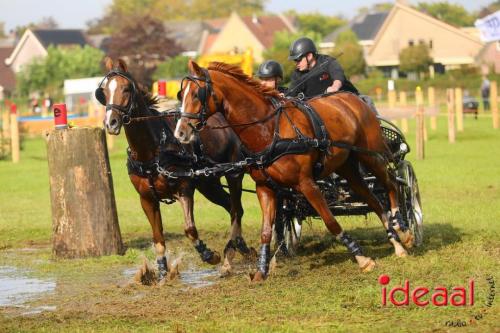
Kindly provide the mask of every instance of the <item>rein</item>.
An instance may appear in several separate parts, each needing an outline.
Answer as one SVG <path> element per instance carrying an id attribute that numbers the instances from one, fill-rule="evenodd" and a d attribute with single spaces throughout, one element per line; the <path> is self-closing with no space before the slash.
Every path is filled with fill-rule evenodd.
<path id="1" fill-rule="evenodd" d="M 175 108 L 171 108 L 166 111 L 162 112 L 161 111 L 159 115 L 148 116 L 136 117 L 132 117 L 130 118 L 130 122 L 138 122 L 150 120 L 155 119 L 165 118 L 172 117 L 177 117 L 180 115 L 180 111 L 179 111 Z"/>
<path id="2" fill-rule="evenodd" d="M 222 126 L 214 126 L 206 125 L 207 130 L 208 129 L 221 129 L 232 128 L 249 126 L 254 125 L 260 123 L 264 123 L 266 122 L 278 114 L 283 106 L 281 104 L 273 110 L 270 114 L 262 119 L 260 119 L 248 123 L 230 124 Z"/>

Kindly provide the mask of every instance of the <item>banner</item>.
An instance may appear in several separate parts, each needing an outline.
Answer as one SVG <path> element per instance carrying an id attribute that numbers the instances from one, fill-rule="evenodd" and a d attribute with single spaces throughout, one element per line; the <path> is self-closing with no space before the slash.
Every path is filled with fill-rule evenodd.
<path id="1" fill-rule="evenodd" d="M 478 28 L 480 32 L 482 42 L 491 42 L 500 40 L 500 10 L 494 13 L 487 16 L 481 19 L 476 20 L 475 23 L 476 28 Z"/>

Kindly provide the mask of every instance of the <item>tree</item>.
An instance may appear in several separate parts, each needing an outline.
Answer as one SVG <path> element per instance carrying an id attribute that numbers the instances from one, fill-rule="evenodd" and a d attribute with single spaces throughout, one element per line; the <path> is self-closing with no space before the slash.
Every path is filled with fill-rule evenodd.
<path id="1" fill-rule="evenodd" d="M 113 0 L 112 4 L 106 9 L 106 13 L 102 18 L 87 22 L 89 27 L 88 32 L 90 34 L 95 34 L 99 33 L 106 34 L 110 34 L 117 33 L 129 24 L 129 21 L 136 21 L 141 17 L 150 16 L 154 17 L 153 13 L 158 12 L 158 0 Z M 181 10 L 181 8 L 173 8 L 176 10 Z"/>
<path id="2" fill-rule="evenodd" d="M 135 20 L 139 17 L 149 16 L 160 21 L 175 20 L 185 20 L 208 19 L 222 17 L 227 17 L 233 11 L 245 16 L 262 13 L 264 10 L 264 4 L 265 0 L 193 0 L 189 1 L 177 0 L 113 0 L 113 3 L 109 6 L 105 15 L 100 19 L 88 22 L 89 30 L 90 34 L 103 33 L 109 34 L 119 31 L 126 25 L 129 20 Z"/>
<path id="3" fill-rule="evenodd" d="M 335 47 L 331 54 L 334 57 L 338 56 L 338 61 L 343 68 L 346 76 L 361 75 L 365 74 L 366 62 L 364 58 L 363 49 L 359 42 L 355 33 L 351 30 L 346 30 L 338 35 L 335 41 Z"/>
<path id="4" fill-rule="evenodd" d="M 51 16 L 47 17 L 44 17 L 39 21 L 35 23 L 31 22 L 25 25 L 20 26 L 16 26 L 14 30 L 17 37 L 20 38 L 24 33 L 27 29 L 33 30 L 36 29 L 57 29 L 59 25 L 58 25 L 57 21 L 52 17 Z"/>
<path id="5" fill-rule="evenodd" d="M 472 26 L 475 20 L 475 16 L 471 14 L 461 5 L 453 4 L 446 2 L 424 3 L 423 2 L 418 4 L 417 8 L 422 11 L 440 20 L 452 25 L 460 27 Z"/>
<path id="6" fill-rule="evenodd" d="M 479 18 L 482 18 L 489 15 L 494 13 L 499 10 L 500 10 L 500 0 L 497 0 L 484 7 L 481 8 L 478 15 Z"/>
<path id="7" fill-rule="evenodd" d="M 299 27 L 302 32 L 313 32 L 318 34 L 322 37 L 324 37 L 339 27 L 344 25 L 347 23 L 345 19 L 335 16 L 329 16 L 316 12 L 310 13 L 300 14 L 292 10 L 287 12 L 286 14 L 291 16 L 296 17 Z"/>
<path id="8" fill-rule="evenodd" d="M 146 16 L 131 22 L 120 31 L 112 35 L 110 40 L 106 47 L 111 58 L 122 58 L 128 62 L 129 70 L 138 82 L 150 86 L 152 82 L 152 75 L 159 63 L 171 57 L 178 55 L 183 49 L 175 41 L 167 37 L 164 25 L 159 21 L 149 16 Z"/>
<path id="9" fill-rule="evenodd" d="M 377 3 L 373 5 L 370 7 L 360 7 L 358 10 L 358 14 L 365 14 L 371 12 L 387 12 L 391 10 L 394 5 L 393 3 L 389 2 L 380 2 L 382 3 Z"/>
<path id="10" fill-rule="evenodd" d="M 430 54 L 429 49 L 426 44 L 422 43 L 421 44 L 408 46 L 400 51 L 399 58 L 400 64 L 399 69 L 404 72 L 415 72 L 420 73 L 428 71 L 428 67 L 433 64 L 433 60 Z"/>
<path id="11" fill-rule="evenodd" d="M 288 59 L 289 53 L 289 49 L 294 40 L 304 36 L 311 38 L 316 44 L 321 40 L 321 36 L 317 33 L 309 32 L 304 34 L 302 33 L 295 33 L 295 34 L 284 31 L 280 32 L 276 32 L 274 38 L 273 45 L 268 49 L 263 52 L 263 57 L 267 60 L 274 60 L 278 62 L 282 65 L 284 72 L 284 81 L 285 83 L 289 82 L 291 75 L 295 68 L 295 63 Z"/>
<path id="12" fill-rule="evenodd" d="M 88 46 L 59 49 L 50 45 L 47 57 L 35 61 L 22 69 L 17 75 L 16 79 L 19 93 L 23 96 L 35 91 L 48 93 L 53 96 L 60 95 L 64 80 L 67 79 L 81 78 L 102 75 L 101 62 L 104 55 L 102 51 Z"/>
<path id="13" fill-rule="evenodd" d="M 263 13 L 265 0 L 213 0 L 209 1 L 203 0 L 193 0 L 191 6 L 189 6 L 183 18 L 188 19 L 194 18 L 199 19 L 207 19 L 225 17 L 229 16 L 234 11 L 243 16 L 249 16 Z M 162 0 L 166 2 L 171 2 L 167 0 Z"/>
<path id="14" fill-rule="evenodd" d="M 183 77 L 188 74 L 188 63 L 189 57 L 180 55 L 169 59 L 159 64 L 153 74 L 153 78 L 155 81 L 161 79 L 173 79 Z"/>

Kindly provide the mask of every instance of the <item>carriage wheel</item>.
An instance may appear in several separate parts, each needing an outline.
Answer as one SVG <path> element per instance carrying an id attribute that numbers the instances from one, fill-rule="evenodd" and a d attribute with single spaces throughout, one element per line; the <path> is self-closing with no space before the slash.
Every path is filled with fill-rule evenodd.
<path id="1" fill-rule="evenodd" d="M 288 215 L 281 211 L 278 211 L 276 217 L 275 223 L 273 227 L 273 237 L 276 249 L 280 249 L 283 255 L 294 257 L 297 253 L 298 248 L 300 243 L 302 224 L 300 223 L 303 222 L 296 217 Z"/>
<path id="2" fill-rule="evenodd" d="M 286 220 L 284 232 L 284 239 L 286 248 L 289 256 L 296 256 L 300 242 L 302 225 L 300 220 L 296 217 L 293 217 Z"/>
<path id="3" fill-rule="evenodd" d="M 419 189 L 417 179 L 413 168 L 410 162 L 406 161 L 401 161 L 399 168 L 399 176 L 405 180 L 407 185 L 400 185 L 400 210 L 415 238 L 414 246 L 420 246 L 423 242 L 423 214 Z"/>

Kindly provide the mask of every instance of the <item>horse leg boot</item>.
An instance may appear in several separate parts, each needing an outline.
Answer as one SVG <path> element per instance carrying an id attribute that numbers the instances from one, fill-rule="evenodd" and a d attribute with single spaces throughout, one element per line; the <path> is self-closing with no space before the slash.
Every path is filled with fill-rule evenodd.
<path id="1" fill-rule="evenodd" d="M 261 244 L 258 261 L 257 262 L 257 272 L 250 278 L 255 282 L 259 282 L 266 279 L 269 271 L 270 253 L 270 244 L 272 236 L 272 227 L 276 212 L 276 200 L 274 191 L 265 185 L 257 184 L 256 189 L 257 194 L 261 208 L 262 214 Z"/>
<path id="2" fill-rule="evenodd" d="M 411 232 L 406 226 L 399 211 L 398 197 L 397 188 L 395 184 L 396 182 L 394 178 L 388 173 L 386 165 L 376 158 L 368 155 L 358 156 L 362 161 L 364 166 L 368 167 L 385 188 L 388 194 L 391 208 L 391 217 L 389 222 L 386 217 L 382 217 L 383 221 L 388 233 L 388 237 L 396 240 L 401 243 L 404 247 L 409 248 L 413 247 L 414 237 Z"/>
<path id="3" fill-rule="evenodd" d="M 187 196 L 181 196 L 177 198 L 183 209 L 184 215 L 185 224 L 184 228 L 185 234 L 193 243 L 195 248 L 203 261 L 213 265 L 215 265 L 219 263 L 221 259 L 220 255 L 215 251 L 213 251 L 206 246 L 203 241 L 198 238 L 198 233 L 194 222 L 193 213 L 193 198 L 192 194 Z"/>
<path id="4" fill-rule="evenodd" d="M 376 213 L 388 235 L 389 242 L 394 246 L 395 253 L 397 257 L 403 257 L 407 256 L 407 252 L 402 245 L 397 234 L 393 229 L 389 229 L 389 225 L 383 207 L 379 201 L 370 190 L 360 174 L 357 161 L 351 157 L 350 157 L 346 163 L 336 170 L 336 172 L 347 180 L 351 189 L 365 200 L 369 207 Z"/>
<path id="5" fill-rule="evenodd" d="M 346 246 L 349 251 L 355 258 L 360 268 L 364 272 L 370 272 L 375 266 L 375 261 L 368 257 L 364 256 L 360 245 L 349 235 L 343 231 L 341 227 L 332 214 L 320 190 L 315 182 L 310 178 L 300 180 L 299 187 L 300 191 L 321 217 L 329 231 L 336 237 L 336 239 Z"/>
<path id="6" fill-rule="evenodd" d="M 167 276 L 168 270 L 167 259 L 165 255 L 166 250 L 162 224 L 161 213 L 158 201 L 155 201 L 149 198 L 141 197 L 141 205 L 150 223 L 153 233 L 153 240 L 155 249 L 156 257 L 156 261 L 158 268 L 158 281 L 163 280 Z"/>

